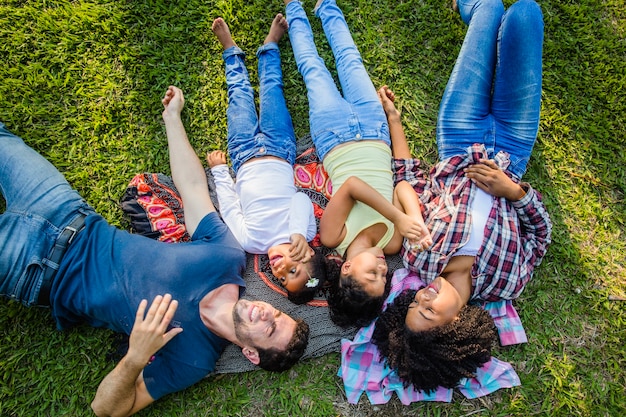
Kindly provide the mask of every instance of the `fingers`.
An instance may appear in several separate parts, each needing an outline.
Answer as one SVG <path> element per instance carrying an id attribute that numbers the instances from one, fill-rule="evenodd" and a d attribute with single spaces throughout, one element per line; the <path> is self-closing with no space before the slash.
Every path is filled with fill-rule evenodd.
<path id="1" fill-rule="evenodd" d="M 301 241 L 297 240 L 297 241 L 292 242 L 290 248 L 290 257 L 295 261 L 299 261 L 303 259 L 306 254 L 305 252 L 305 248 Z"/>
<path id="2" fill-rule="evenodd" d="M 378 94 L 381 99 L 381 101 L 386 99 L 392 102 L 396 101 L 395 100 L 395 93 L 386 85 L 385 85 L 378 89 Z"/>
<path id="3" fill-rule="evenodd" d="M 180 100 L 181 106 L 184 104 L 184 98 L 182 90 L 180 88 L 173 86 L 169 86 L 162 100 L 163 105 L 166 107 L 169 105 L 172 100 L 176 98 L 176 99 Z"/>
<path id="4" fill-rule="evenodd" d="M 158 295 L 155 297 L 144 319 L 143 316 L 143 311 L 145 310 L 146 300 L 142 300 L 138 309 L 137 315 L 137 319 L 140 319 L 144 323 L 153 327 L 155 327 L 162 333 L 164 332 L 172 319 L 178 306 L 178 300 L 172 300 L 172 296 L 169 294 L 165 294 L 164 296 Z"/>
<path id="5" fill-rule="evenodd" d="M 211 168 L 217 165 L 226 164 L 226 155 L 223 151 L 219 150 L 216 150 L 211 152 L 207 152 L 206 159 L 209 166 Z"/>

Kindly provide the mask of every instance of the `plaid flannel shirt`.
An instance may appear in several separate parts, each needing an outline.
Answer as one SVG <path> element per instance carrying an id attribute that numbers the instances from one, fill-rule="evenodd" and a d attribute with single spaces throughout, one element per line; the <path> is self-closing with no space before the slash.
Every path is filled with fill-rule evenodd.
<path id="1" fill-rule="evenodd" d="M 521 183 L 527 194 L 517 202 L 494 197 L 494 203 L 485 227 L 487 231 L 471 272 L 474 290 L 472 300 L 492 301 L 517 298 L 531 277 L 535 267 L 539 265 L 549 245 L 552 225 L 540 195 L 526 183 Z M 475 193 L 476 185 L 464 175 L 463 169 L 488 156 L 483 144 L 469 146 L 465 155 L 459 155 L 440 162 L 427 173 L 420 167 L 421 162 L 416 159 L 394 159 L 394 182 L 405 180 L 412 185 L 425 209 L 423 215 L 434 242 L 430 249 L 419 253 L 411 252 L 409 243 L 405 240 L 401 253 L 404 265 L 411 270 L 417 272 L 422 280 L 429 283 L 439 276 L 453 254 L 468 241 L 471 227 L 468 206 Z M 499 167 L 517 183 L 521 182 L 506 169 L 510 162 L 508 153 L 500 151 L 494 158 Z"/>

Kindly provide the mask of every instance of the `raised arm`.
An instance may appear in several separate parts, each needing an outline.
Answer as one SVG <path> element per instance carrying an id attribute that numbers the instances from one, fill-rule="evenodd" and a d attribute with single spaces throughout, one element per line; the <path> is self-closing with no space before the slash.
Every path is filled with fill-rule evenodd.
<path id="1" fill-rule="evenodd" d="M 391 89 L 385 85 L 378 90 L 378 95 L 386 115 L 389 127 L 393 158 L 401 159 L 411 159 L 412 157 L 401 121 L 400 113 L 395 106 L 395 95 Z"/>
<path id="2" fill-rule="evenodd" d="M 179 303 L 169 295 L 155 297 L 146 315 L 147 300 L 142 300 L 138 308 L 134 325 L 130 335 L 128 352 L 111 372 L 101 382 L 91 405 L 94 412 L 97 416 L 129 416 L 151 404 L 154 400 L 148 392 L 141 372 L 152 356 L 175 336 L 182 332 L 182 328 L 173 328 L 166 332 L 167 327 L 172 319 Z"/>
<path id="3" fill-rule="evenodd" d="M 369 206 L 394 223 L 404 237 L 415 240 L 420 237 L 422 230 L 422 225 L 404 213 L 387 200 L 375 189 L 357 177 L 348 178 L 330 200 L 320 220 L 320 239 L 325 246 L 335 247 L 345 238 L 345 222 L 355 203 L 359 201 Z"/>
<path id="4" fill-rule="evenodd" d="M 184 105 L 184 99 L 182 90 L 170 85 L 162 101 L 164 106 L 163 117 L 165 124 L 169 150 L 170 164 L 173 180 L 183 200 L 185 223 L 188 233 L 192 236 L 201 220 L 209 213 L 215 211 L 209 195 L 208 184 L 202 163 L 190 144 L 180 116 Z"/>

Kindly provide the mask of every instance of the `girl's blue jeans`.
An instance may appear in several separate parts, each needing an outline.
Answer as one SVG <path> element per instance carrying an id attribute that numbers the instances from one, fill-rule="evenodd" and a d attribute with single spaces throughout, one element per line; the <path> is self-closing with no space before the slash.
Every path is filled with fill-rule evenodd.
<path id="1" fill-rule="evenodd" d="M 228 92 L 228 107 L 227 111 L 228 131 L 228 152 L 232 162 L 233 169 L 236 173 L 240 166 L 251 158 L 266 156 L 280 157 L 293 165 L 295 161 L 296 143 L 292 120 L 287 108 L 284 96 L 280 55 L 277 43 L 267 43 L 257 50 L 259 81 L 259 115 L 257 116 L 254 93 L 245 64 L 243 51 L 235 45 L 223 51 Z"/>
<path id="2" fill-rule="evenodd" d="M 295 0 L 286 5 L 286 18 L 289 24 L 289 36 L 297 65 L 306 85 L 309 105 L 310 133 L 321 161 L 333 147 L 346 142 L 358 140 L 382 140 L 390 144 L 388 123 L 376 90 L 363 64 L 360 54 L 355 45 L 342 12 L 337 6 L 334 0 L 324 0 L 314 12 L 320 18 L 326 36 L 334 55 L 337 72 L 343 95 L 339 91 L 330 72 L 326 67 L 316 48 L 310 24 L 301 3 Z"/>
<path id="3" fill-rule="evenodd" d="M 437 128 L 437 142 L 440 160 L 466 153 L 467 147 L 475 143 L 483 143 L 491 157 L 500 151 L 508 152 L 511 158 L 510 171 L 520 179 L 524 173 L 537 136 L 539 122 L 542 76 L 543 17 L 539 6 L 532 0 L 519 0 L 505 11 L 501 0 L 457 0 L 462 21 L 468 24 L 467 34 L 444 93 L 440 107 Z"/>
<path id="4" fill-rule="evenodd" d="M 0 190 L 6 201 L 6 211 L 0 215 L 0 295 L 20 301 L 26 305 L 36 305 L 42 280 L 44 264 L 58 270 L 58 265 L 52 263 L 46 258 L 65 227 L 70 224 L 79 213 L 88 214 L 95 212 L 70 185 L 63 176 L 52 164 L 23 142 L 23 140 L 7 130 L 4 124 L 0 124 Z"/>

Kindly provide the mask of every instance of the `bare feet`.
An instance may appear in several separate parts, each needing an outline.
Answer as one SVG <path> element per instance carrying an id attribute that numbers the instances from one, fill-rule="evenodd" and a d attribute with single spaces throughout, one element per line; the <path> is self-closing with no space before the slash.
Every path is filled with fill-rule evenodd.
<path id="1" fill-rule="evenodd" d="M 264 41 L 264 45 L 271 42 L 278 43 L 281 39 L 284 34 L 288 29 L 288 24 L 286 20 L 283 15 L 280 13 L 275 16 L 272 22 L 269 32 Z"/>
<path id="2" fill-rule="evenodd" d="M 214 20 L 212 24 L 212 30 L 220 42 L 222 46 L 225 50 L 236 45 L 232 37 L 228 26 L 223 19 L 220 17 Z"/>

